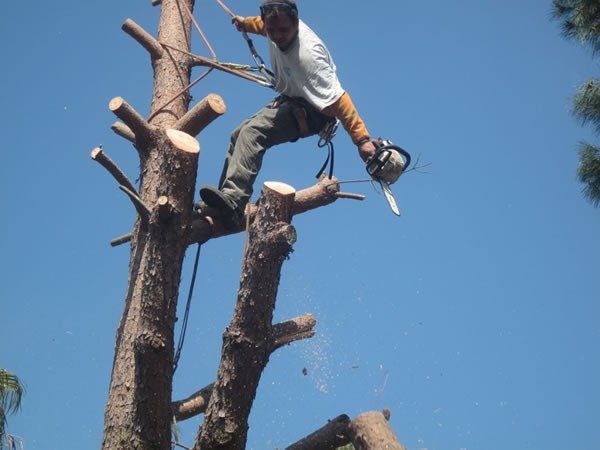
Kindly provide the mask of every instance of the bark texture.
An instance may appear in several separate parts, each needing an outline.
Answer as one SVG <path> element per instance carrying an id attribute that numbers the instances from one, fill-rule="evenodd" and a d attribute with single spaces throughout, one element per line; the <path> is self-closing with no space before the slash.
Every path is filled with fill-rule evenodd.
<path id="1" fill-rule="evenodd" d="M 339 198 L 363 199 L 360 195 L 340 193 L 337 180 L 322 179 L 317 185 L 296 193 L 290 186 L 275 182 L 265 183 L 259 204 L 248 208 L 249 244 L 244 259 L 238 297 L 234 315 L 223 336 L 221 361 L 215 382 L 180 402 L 172 402 L 174 332 L 181 270 L 186 248 L 191 244 L 227 234 L 216 221 L 208 217 L 193 217 L 192 212 L 200 147 L 194 136 L 226 111 L 219 95 L 210 94 L 189 111 L 190 71 L 199 61 L 189 54 L 194 0 L 154 0 L 153 4 L 161 4 L 158 38 L 152 35 L 129 18 L 122 27 L 149 55 L 155 73 L 150 115 L 148 120 L 122 97 L 114 97 L 108 107 L 121 121 L 112 126 L 115 132 L 133 144 L 140 158 L 139 189 L 99 147 L 92 152 L 92 158 L 106 168 L 129 198 L 138 214 L 132 233 L 119 238 L 119 243 L 131 242 L 129 281 L 124 310 L 117 332 L 115 353 L 104 425 L 102 449 L 170 450 L 172 418 L 184 419 L 205 411 L 205 420 L 196 439 L 194 450 L 244 450 L 247 441 L 248 419 L 261 375 L 273 351 L 296 340 L 308 338 L 314 334 L 315 317 L 308 315 L 273 326 L 272 319 L 283 263 L 288 258 L 296 239 L 296 231 L 290 224 L 292 216 L 333 202 Z M 382 416 L 364 414 L 350 423 L 347 415 L 336 418 L 292 449 L 332 449 L 351 440 L 359 450 L 402 449 Z"/>
<path id="2" fill-rule="evenodd" d="M 149 123 L 119 96 L 113 99 L 109 106 L 131 131 L 140 156 L 140 180 L 139 197 L 150 213 L 146 220 L 137 220 L 132 237 L 128 289 L 125 301 L 125 309 L 117 332 L 115 353 L 109 395 L 105 411 L 105 423 L 102 447 L 107 450 L 123 449 L 170 450 L 171 398 L 174 324 L 176 319 L 176 308 L 183 257 L 187 246 L 198 160 L 199 146 L 194 138 L 180 131 L 169 129 L 188 109 L 189 97 L 183 96 L 169 105 L 168 109 L 158 111 L 161 101 L 174 95 L 189 83 L 190 65 L 183 55 L 160 51 L 158 44 L 130 20 L 124 28 L 139 41 L 153 43 L 144 47 L 149 52 L 154 70 L 155 83 L 153 97 L 154 119 Z M 189 17 L 181 9 L 182 3 L 192 8 L 193 0 L 164 0 L 161 10 L 159 40 L 188 50 L 191 29 Z"/>
<path id="3" fill-rule="evenodd" d="M 343 414 L 329 421 L 326 425 L 299 441 L 286 448 L 286 450 L 310 450 L 314 449 L 325 450 L 335 450 L 340 447 L 347 445 L 350 441 L 348 434 L 349 434 L 350 419 L 347 415 Z"/>
<path id="4" fill-rule="evenodd" d="M 286 448 L 286 450 L 334 450 L 352 443 L 355 450 L 405 450 L 392 431 L 388 423 L 391 412 L 387 409 L 382 412 L 367 412 L 350 421 L 347 415 L 341 415 L 330 421 L 326 425 Z"/>
<path id="5" fill-rule="evenodd" d="M 262 190 L 259 207 L 249 233 L 249 247 L 243 263 L 240 288 L 233 318 L 223 337 L 222 355 L 217 377 L 203 423 L 194 446 L 194 450 L 244 450 L 249 426 L 247 421 L 261 375 L 267 363 L 274 345 L 272 318 L 283 262 L 289 255 L 296 238 L 296 231 L 290 224 L 295 193 L 292 187 L 279 183 L 266 183 Z"/>
<path id="6" fill-rule="evenodd" d="M 384 415 L 379 412 L 367 412 L 354 419 L 350 425 L 350 434 L 351 440 L 356 450 L 406 450 L 400 443 L 389 425 Z"/>

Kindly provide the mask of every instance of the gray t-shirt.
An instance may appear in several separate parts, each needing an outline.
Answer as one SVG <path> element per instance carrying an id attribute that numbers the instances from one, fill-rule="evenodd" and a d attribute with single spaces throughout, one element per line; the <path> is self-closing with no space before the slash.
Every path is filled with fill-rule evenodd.
<path id="1" fill-rule="evenodd" d="M 316 34 L 303 22 L 299 20 L 299 28 L 298 37 L 286 51 L 282 52 L 273 42 L 269 40 L 271 65 L 277 81 L 275 89 L 282 94 L 291 97 L 302 97 L 318 110 L 322 110 L 336 102 L 344 93 L 336 73 L 336 67 L 326 46 Z"/>

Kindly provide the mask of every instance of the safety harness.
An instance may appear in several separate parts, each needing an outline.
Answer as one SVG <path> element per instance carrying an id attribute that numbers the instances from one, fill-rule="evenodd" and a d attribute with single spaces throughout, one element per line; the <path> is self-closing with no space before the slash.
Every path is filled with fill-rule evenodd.
<path id="1" fill-rule="evenodd" d="M 329 164 L 328 178 L 332 179 L 334 166 L 334 152 L 333 139 L 339 125 L 339 120 L 333 116 L 323 127 L 318 133 L 319 137 L 318 148 L 328 147 L 328 154 L 322 167 L 318 172 L 316 176 L 318 179 L 324 172 Z M 243 37 L 247 44 L 252 57 L 256 65 L 254 69 L 244 66 L 237 66 L 237 69 L 252 70 L 256 70 L 261 73 L 267 83 L 260 82 L 260 84 L 267 87 L 274 88 L 276 84 L 276 79 L 274 73 L 266 67 L 264 60 L 257 51 L 252 40 L 244 28 L 239 29 Z M 306 137 L 313 134 L 309 126 L 307 119 L 307 113 L 306 109 L 308 106 L 292 98 L 285 96 L 279 96 L 274 101 L 272 105 L 276 107 L 281 104 L 289 101 L 292 112 L 296 120 L 298 126 L 300 137 Z M 219 5 L 230 15 L 232 19 L 236 17 L 234 13 L 224 4 L 222 0 L 216 0 Z M 290 7 L 290 4 L 274 2 L 268 6 L 279 6 Z M 265 14 L 264 5 L 261 8 L 261 14 Z M 223 65 L 227 65 L 233 69 L 232 65 L 221 63 Z"/>

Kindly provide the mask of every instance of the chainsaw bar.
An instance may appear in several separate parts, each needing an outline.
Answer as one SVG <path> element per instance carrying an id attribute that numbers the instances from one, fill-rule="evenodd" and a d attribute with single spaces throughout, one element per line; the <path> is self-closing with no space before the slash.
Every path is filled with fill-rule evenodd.
<path id="1" fill-rule="evenodd" d="M 382 189 L 388 204 L 395 215 L 400 216 L 400 211 L 392 192 L 390 187 L 389 186 L 386 182 L 382 180 L 378 180 L 380 185 Z"/>

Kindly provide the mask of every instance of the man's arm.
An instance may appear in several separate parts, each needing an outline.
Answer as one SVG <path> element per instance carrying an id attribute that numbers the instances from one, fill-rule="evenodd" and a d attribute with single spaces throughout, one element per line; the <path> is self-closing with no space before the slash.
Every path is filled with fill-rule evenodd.
<path id="1" fill-rule="evenodd" d="M 368 131 L 363 121 L 357 111 L 349 95 L 346 91 L 337 101 L 323 110 L 324 114 L 338 118 L 349 135 L 355 145 L 357 145 L 360 157 L 365 161 L 375 153 L 376 149 L 370 138 Z"/>
<path id="2" fill-rule="evenodd" d="M 246 17 L 238 16 L 232 17 L 232 22 L 236 27 L 240 31 L 244 31 L 255 34 L 266 36 L 266 29 L 263 21 L 260 16 Z"/>

